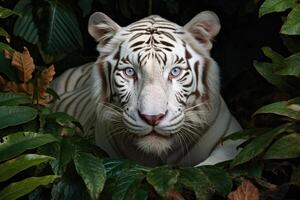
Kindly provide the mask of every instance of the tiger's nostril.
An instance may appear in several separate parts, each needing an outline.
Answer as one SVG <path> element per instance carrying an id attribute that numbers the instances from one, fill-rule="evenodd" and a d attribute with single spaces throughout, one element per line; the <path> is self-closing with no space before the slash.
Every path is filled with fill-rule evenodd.
<path id="1" fill-rule="evenodd" d="M 149 115 L 143 114 L 139 112 L 140 117 L 146 122 L 150 125 L 154 126 L 158 124 L 159 124 L 159 122 L 163 119 L 166 114 L 167 113 L 161 113 L 157 115 Z"/>

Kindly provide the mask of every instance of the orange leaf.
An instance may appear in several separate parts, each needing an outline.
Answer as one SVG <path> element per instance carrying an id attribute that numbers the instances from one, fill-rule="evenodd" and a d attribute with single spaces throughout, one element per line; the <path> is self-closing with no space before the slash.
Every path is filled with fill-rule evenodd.
<path id="1" fill-rule="evenodd" d="M 232 191 L 234 192 L 229 193 L 228 198 L 230 200 L 259 200 L 259 192 L 257 188 L 248 180 L 244 179 L 242 183 L 237 189 L 238 190 Z"/>
<path id="2" fill-rule="evenodd" d="M 20 80 L 25 82 L 29 81 L 32 77 L 32 74 L 35 68 L 35 65 L 31 56 L 27 48 L 25 46 L 24 49 L 22 53 L 18 52 L 16 52 L 12 53 L 12 60 L 11 64 L 18 70 L 18 75 Z"/>
<path id="3" fill-rule="evenodd" d="M 47 88 L 48 88 L 50 83 L 53 79 L 53 77 L 55 74 L 55 69 L 53 65 L 51 65 L 51 66 L 47 68 L 42 71 L 40 76 L 38 80 L 39 90 L 39 91 L 41 95 L 41 96 L 45 96 Z"/>
<path id="4" fill-rule="evenodd" d="M 31 96 L 33 95 L 34 91 L 34 85 L 31 83 L 22 83 L 18 84 L 18 92 L 22 92 L 27 94 Z"/>

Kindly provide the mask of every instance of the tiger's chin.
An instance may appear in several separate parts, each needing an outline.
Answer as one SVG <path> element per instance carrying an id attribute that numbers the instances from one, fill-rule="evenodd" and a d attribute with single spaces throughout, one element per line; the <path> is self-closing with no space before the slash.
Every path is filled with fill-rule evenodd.
<path id="1" fill-rule="evenodd" d="M 156 135 L 151 134 L 149 135 L 145 135 L 147 136 L 137 138 L 136 144 L 139 150 L 144 151 L 142 152 L 153 154 L 159 156 L 166 153 L 172 149 L 172 138 L 170 137 L 164 137 Z"/>

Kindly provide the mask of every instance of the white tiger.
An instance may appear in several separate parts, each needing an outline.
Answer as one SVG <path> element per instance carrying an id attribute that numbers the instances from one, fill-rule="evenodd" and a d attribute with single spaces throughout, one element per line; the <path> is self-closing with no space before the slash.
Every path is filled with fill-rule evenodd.
<path id="1" fill-rule="evenodd" d="M 210 56 L 210 51 L 213 37 L 217 35 L 220 29 L 219 18 L 212 11 L 205 11 L 200 13 L 183 27 L 155 15 L 140 20 L 125 27 L 121 27 L 103 13 L 97 12 L 90 17 L 88 30 L 98 43 L 98 50 L 100 55 L 95 63 L 89 63 L 80 67 L 70 69 L 55 80 L 52 87 L 61 95 L 61 100 L 52 105 L 54 110 L 67 112 L 77 118 L 83 124 L 86 134 L 95 134 L 96 144 L 106 151 L 112 158 L 126 158 L 138 161 L 143 164 L 152 166 L 164 164 L 171 164 L 188 166 L 213 164 L 231 159 L 237 154 L 236 146 L 242 141 L 227 141 L 221 144 L 220 141 L 223 136 L 228 135 L 241 129 L 240 125 L 230 113 L 219 92 L 220 83 L 218 66 Z"/>

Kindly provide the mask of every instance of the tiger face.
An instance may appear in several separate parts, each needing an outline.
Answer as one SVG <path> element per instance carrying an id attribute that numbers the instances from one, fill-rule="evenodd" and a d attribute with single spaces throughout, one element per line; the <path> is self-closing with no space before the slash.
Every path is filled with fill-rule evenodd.
<path id="1" fill-rule="evenodd" d="M 220 26 L 217 16 L 213 12 L 206 11 L 199 14 L 183 27 L 157 16 L 148 17 L 122 28 L 102 13 L 96 13 L 91 16 L 89 23 L 89 32 L 99 43 L 98 48 L 100 55 L 97 61 L 97 72 L 95 76 L 95 95 L 98 99 L 98 116 L 107 134 L 114 138 L 118 138 L 117 144 L 123 140 L 146 153 L 160 155 L 178 148 L 187 149 L 190 144 L 196 142 L 202 135 L 203 130 L 208 126 L 214 99 L 218 94 L 219 83 L 218 76 L 218 70 L 214 62 L 208 54 L 211 47 L 211 39 L 219 32 Z"/>

